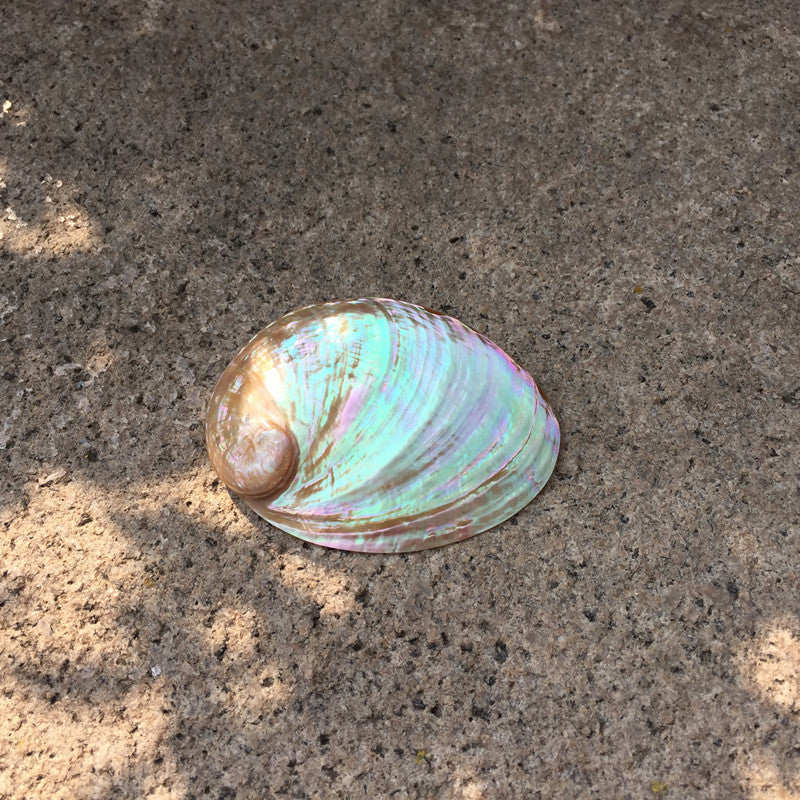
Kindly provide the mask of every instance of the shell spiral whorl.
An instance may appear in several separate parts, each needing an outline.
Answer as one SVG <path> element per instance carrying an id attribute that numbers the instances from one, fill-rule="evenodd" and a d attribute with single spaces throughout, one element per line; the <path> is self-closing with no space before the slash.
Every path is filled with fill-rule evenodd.
<path id="1" fill-rule="evenodd" d="M 298 446 L 295 438 L 272 401 L 265 387 L 260 386 L 238 356 L 222 375 L 213 394 L 206 422 L 206 443 L 212 465 L 225 484 L 235 492 L 245 498 L 269 499 L 280 493 L 295 477 L 298 461 Z"/>

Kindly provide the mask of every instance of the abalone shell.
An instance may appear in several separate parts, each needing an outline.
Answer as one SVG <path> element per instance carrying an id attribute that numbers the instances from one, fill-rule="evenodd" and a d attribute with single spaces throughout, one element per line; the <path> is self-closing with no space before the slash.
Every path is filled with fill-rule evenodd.
<path id="1" fill-rule="evenodd" d="M 385 299 L 360 299 L 299 308 L 267 326 L 244 346 L 223 373 L 213 393 L 206 421 L 206 442 L 211 462 L 223 481 L 263 518 L 282 530 L 313 543 L 339 549 L 374 552 L 407 552 L 439 546 L 478 534 L 508 519 L 538 494 L 554 470 L 561 436 L 556 418 L 531 376 L 493 343 L 455 319 L 403 302 Z"/>

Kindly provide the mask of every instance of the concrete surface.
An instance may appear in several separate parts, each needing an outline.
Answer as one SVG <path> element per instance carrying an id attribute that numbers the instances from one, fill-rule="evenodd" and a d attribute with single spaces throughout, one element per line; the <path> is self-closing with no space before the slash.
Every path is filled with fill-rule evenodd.
<path id="1" fill-rule="evenodd" d="M 800 11 L 794 2 L 342 2 L 69 2 L 10 0 L 0 4 L 0 387 L 4 411 L 0 420 L 0 799 L 273 798 L 617 799 L 658 798 L 800 799 L 799 263 Z M 391 296 L 447 311 L 489 336 L 535 375 L 560 417 L 565 445 L 553 481 L 516 519 L 461 545 L 405 557 L 366 557 L 308 547 L 255 518 L 216 482 L 204 454 L 201 417 L 221 368 L 251 333 L 298 304 L 360 296 Z"/>

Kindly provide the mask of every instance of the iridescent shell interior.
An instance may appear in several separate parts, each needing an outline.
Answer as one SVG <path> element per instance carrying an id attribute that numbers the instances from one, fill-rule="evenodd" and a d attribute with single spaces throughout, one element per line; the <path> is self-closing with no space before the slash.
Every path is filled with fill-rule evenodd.
<path id="1" fill-rule="evenodd" d="M 225 483 L 271 524 L 305 540 L 333 548 L 373 552 L 400 552 L 420 550 L 461 540 L 491 528 L 516 513 L 540 491 L 553 471 L 559 447 L 559 424 L 531 377 L 494 344 L 454 319 L 402 302 L 378 298 L 315 305 L 293 311 L 254 336 L 225 370 L 213 393 L 207 418 L 206 442 L 212 464 Z"/>

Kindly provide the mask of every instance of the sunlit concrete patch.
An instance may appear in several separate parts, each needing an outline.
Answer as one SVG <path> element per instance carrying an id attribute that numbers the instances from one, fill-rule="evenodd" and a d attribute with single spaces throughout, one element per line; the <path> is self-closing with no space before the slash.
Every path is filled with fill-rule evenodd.
<path id="1" fill-rule="evenodd" d="M 12 202 L 0 207 L 0 247 L 20 256 L 65 256 L 75 252 L 87 252 L 100 245 L 101 241 L 96 224 L 86 210 L 69 198 L 69 190 L 60 179 L 47 175 L 40 183 L 44 197 L 35 214 L 31 214 L 29 209 L 25 212 Z M 7 162 L 0 162 L 0 188 L 12 183 Z"/>
<path id="2" fill-rule="evenodd" d="M 220 487 L 215 475 L 209 466 L 191 474 L 174 476 L 156 481 L 150 480 L 129 486 L 125 493 L 121 493 L 115 503 L 129 503 L 134 498 L 138 512 L 150 512 L 165 520 L 170 516 L 180 513 L 189 520 L 213 528 L 219 525 L 227 537 L 269 536 L 274 531 L 266 522 L 255 522 L 235 512 L 231 520 L 231 498 L 227 490 Z M 346 575 L 329 566 L 316 563 L 306 555 L 295 551 L 282 554 L 275 565 L 275 574 L 287 588 L 315 602 L 320 608 L 320 618 L 331 620 L 343 618 L 354 610 L 356 589 L 350 586 Z M 249 613 L 239 609 L 229 609 L 219 627 L 219 634 L 235 632 L 236 647 L 247 649 L 250 645 L 251 629 L 254 625 Z"/>
<path id="3" fill-rule="evenodd" d="M 27 485 L 28 509 L 11 519 L 0 548 L 0 559 L 6 570 L 2 585 L 3 600 L 0 621 L 0 649 L 4 657 L 3 692 L 0 698 L 0 745 L 5 766 L 0 777 L 0 797 L 105 798 L 117 792 L 127 796 L 146 796 L 149 788 L 156 788 L 150 764 L 159 753 L 171 719 L 160 714 L 150 721 L 151 708 L 165 704 L 165 686 L 141 669 L 139 648 L 118 618 L 139 580 L 141 566 L 135 552 L 108 517 L 109 497 L 99 488 L 70 476 L 67 470 L 52 464 Z M 185 788 L 178 779 L 162 797 L 167 800 L 184 796 Z M 170 760 L 168 750 L 161 757 Z"/>
<path id="4" fill-rule="evenodd" d="M 257 625 L 253 611 L 249 609 L 227 607 L 220 610 L 215 616 L 213 625 L 205 631 L 204 640 L 210 652 L 217 652 L 223 648 L 227 656 L 234 658 L 248 658 L 253 656 L 256 643 Z"/>
<path id="5" fill-rule="evenodd" d="M 469 778 L 459 782 L 460 797 L 464 800 L 486 800 L 489 796 L 486 783 L 476 778 Z"/>
<path id="6" fill-rule="evenodd" d="M 156 788 L 150 764 L 157 755 L 171 719 L 164 714 L 149 720 L 153 707 L 165 705 L 165 688 L 143 664 L 142 645 L 132 638 L 122 616 L 142 584 L 142 563 L 135 549 L 111 520 L 108 509 L 118 500 L 92 484 L 71 476 L 65 468 L 50 464 L 26 485 L 28 501 L 25 511 L 11 516 L 0 546 L 0 562 L 5 566 L 0 588 L 0 651 L 3 656 L 3 692 L 0 698 L 0 795 L 4 797 L 105 798 L 118 792 L 126 796 L 146 796 L 150 783 Z M 185 788 L 176 780 L 167 794 L 158 795 L 167 799 L 183 797 Z M 161 755 L 165 761 L 171 757 L 168 751 Z"/>
<path id="7" fill-rule="evenodd" d="M 31 108 L 29 105 L 10 99 L 5 98 L 0 103 L 0 120 L 13 127 L 23 127 L 27 125 L 30 120 L 32 115 Z"/>
<path id="8" fill-rule="evenodd" d="M 800 619 L 789 615 L 774 620 L 762 630 L 753 643 L 739 654 L 739 665 L 742 681 L 748 690 L 774 710 L 764 717 L 772 720 L 773 728 L 778 725 L 779 712 L 800 724 Z M 784 762 L 779 751 L 771 741 L 772 733 L 764 731 L 763 720 L 753 721 L 753 732 L 759 743 L 745 751 L 740 767 L 742 785 L 753 800 L 800 800 L 800 772 Z"/>
<path id="9" fill-rule="evenodd" d="M 113 534 L 114 545 L 128 551 L 128 557 L 118 552 L 109 568 L 113 570 L 130 559 L 137 560 L 142 556 L 124 533 L 115 529 L 113 519 L 122 510 L 166 521 L 177 514 L 206 527 L 221 526 L 227 536 L 270 535 L 267 523 L 255 523 L 266 530 L 254 530 L 254 525 L 248 518 L 237 513 L 230 520 L 231 500 L 227 491 L 220 489 L 210 466 L 195 472 L 133 482 L 119 490 L 97 486 L 52 465 L 43 467 L 30 483 L 30 513 L 35 513 L 42 524 L 57 524 L 65 529 L 79 525 L 91 509 L 96 509 L 89 532 L 97 525 L 106 525 Z M 341 617 L 351 612 L 355 605 L 354 590 L 343 573 L 313 561 L 305 555 L 290 552 L 282 555 L 276 573 L 284 585 L 318 603 L 322 617 Z M 241 616 L 238 623 L 242 633 L 241 642 L 246 642 L 247 621 Z M 105 362 L 100 356 L 93 368 L 102 369 Z M 232 615 L 245 612 L 231 610 Z M 149 579 L 144 575 L 145 588 Z M 81 536 L 87 523 L 83 522 Z"/>
<path id="10" fill-rule="evenodd" d="M 744 785 L 752 800 L 800 800 L 800 776 L 796 776 L 791 785 L 787 784 L 786 779 L 780 772 L 773 757 L 763 753 L 759 755 L 751 756 L 749 765 L 745 775 Z"/>
<path id="11" fill-rule="evenodd" d="M 170 730 L 170 719 L 162 715 L 152 715 L 152 708 L 165 703 L 165 688 L 151 681 L 131 687 L 124 697 L 101 703 L 54 702 L 26 681 L 6 673 L 4 677 L 4 691 L 0 696 L 0 761 L 5 765 L 0 774 L 0 796 L 14 800 L 36 797 L 69 800 L 99 800 L 113 796 L 158 796 L 164 800 L 184 799 L 186 789 L 173 756 L 163 743 Z M 173 776 L 169 789 L 154 777 L 151 765 L 154 758 L 163 759 L 163 767 Z M 161 794 L 148 794 L 157 789 Z"/>
<path id="12" fill-rule="evenodd" d="M 256 730 L 266 716 L 283 710 L 292 700 L 295 676 L 290 668 L 259 653 L 259 637 L 264 635 L 258 612 L 245 601 L 217 605 L 212 616 L 203 601 L 208 588 L 199 574 L 198 613 L 186 602 L 187 616 L 163 583 L 170 580 L 159 553 L 170 554 L 169 530 L 215 532 L 239 539 L 260 535 L 246 516 L 231 513 L 229 497 L 217 486 L 210 469 L 129 483 L 118 488 L 101 486 L 55 461 L 26 476 L 24 505 L 4 509 L 5 534 L 0 540 L 0 649 L 4 665 L 4 690 L 0 700 L 0 796 L 15 800 L 38 797 L 90 800 L 118 796 L 150 796 L 170 800 L 186 797 L 185 772 L 176 761 L 175 730 L 192 711 L 193 694 Z M 319 604 L 323 618 L 339 621 L 353 609 L 354 596 L 344 576 L 297 553 L 282 554 L 273 572 L 287 587 Z M 101 352 L 92 357 L 93 370 L 107 368 L 108 359 Z M 147 528 L 141 538 L 134 535 L 138 518 Z"/>
<path id="13" fill-rule="evenodd" d="M 800 620 L 793 618 L 787 618 L 769 626 L 761 635 L 748 657 L 744 658 L 743 669 L 748 680 L 762 697 L 791 714 L 800 714 Z"/>
<path id="14" fill-rule="evenodd" d="M 5 585 L 10 596 L 1 613 L 13 615 L 14 630 L 5 629 L 7 652 L 29 658 L 33 647 L 38 650 L 58 653 L 60 658 L 69 658 L 73 667 L 85 660 L 98 662 L 108 653 L 116 655 L 126 648 L 124 639 L 117 630 L 114 617 L 108 614 L 120 598 L 121 590 L 137 571 L 127 540 L 116 532 L 106 517 L 103 508 L 106 499 L 98 489 L 70 479 L 67 470 L 53 466 L 44 468 L 28 486 L 28 502 L 26 511 L 11 518 L 0 551 L 0 560 L 5 566 Z"/>
<path id="15" fill-rule="evenodd" d="M 345 576 L 329 568 L 312 562 L 307 558 L 298 554 L 287 553 L 282 558 L 282 568 L 280 572 L 280 578 L 286 586 L 314 600 L 320 607 L 320 616 L 324 618 L 339 618 L 353 611 L 355 604 L 354 591 L 352 591 Z"/>

